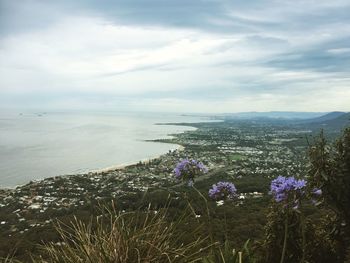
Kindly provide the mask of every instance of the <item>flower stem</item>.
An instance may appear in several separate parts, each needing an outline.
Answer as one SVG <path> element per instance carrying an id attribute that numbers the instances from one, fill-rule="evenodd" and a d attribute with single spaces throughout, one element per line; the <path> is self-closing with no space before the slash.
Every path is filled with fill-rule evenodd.
<path id="1" fill-rule="evenodd" d="M 227 220 L 226 213 L 226 209 L 224 209 L 224 221 L 225 227 L 224 225 L 225 235 L 225 243 L 227 239 L 228 241 L 228 235 Z"/>
<path id="2" fill-rule="evenodd" d="M 282 253 L 280 263 L 283 263 L 284 261 L 286 250 L 287 245 L 288 229 L 288 211 L 286 216 L 285 223 L 285 228 L 284 239 Z"/>
<path id="3" fill-rule="evenodd" d="M 207 216 L 206 214 L 207 220 L 207 226 L 209 231 L 209 235 L 211 243 L 214 244 L 214 241 L 212 228 L 210 212 L 207 199 L 206 199 L 200 191 L 194 186 L 193 187 L 193 188 L 199 195 L 204 201 L 206 209 Z"/>
<path id="4" fill-rule="evenodd" d="M 301 214 L 301 223 L 300 221 L 301 225 L 302 239 L 302 258 L 300 262 L 303 263 L 305 259 L 305 245 L 306 241 L 305 234 L 305 227 L 304 223 L 305 224 L 304 216 L 305 215 Z"/>

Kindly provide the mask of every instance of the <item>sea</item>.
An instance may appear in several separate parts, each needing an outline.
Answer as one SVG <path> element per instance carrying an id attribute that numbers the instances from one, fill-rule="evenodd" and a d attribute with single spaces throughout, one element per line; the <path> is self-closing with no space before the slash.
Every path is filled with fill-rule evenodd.
<path id="1" fill-rule="evenodd" d="M 95 171 L 120 165 L 126 165 L 153 158 L 172 150 L 178 149 L 180 145 L 146 141 L 157 139 L 170 138 L 174 134 L 196 129 L 189 126 L 167 125 L 158 125 L 162 123 L 189 123 L 211 121 L 206 117 L 167 113 L 130 113 L 103 112 L 96 113 L 82 112 L 4 112 L 0 114 L 0 188 L 13 187 L 27 183 L 32 180 L 44 179 L 48 177 L 71 174 L 81 174 L 91 171 Z"/>

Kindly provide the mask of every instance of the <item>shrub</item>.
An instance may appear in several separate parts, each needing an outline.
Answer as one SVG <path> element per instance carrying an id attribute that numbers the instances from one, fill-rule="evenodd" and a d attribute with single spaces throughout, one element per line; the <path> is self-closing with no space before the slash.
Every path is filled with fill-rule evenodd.
<path id="1" fill-rule="evenodd" d="M 320 188 L 322 191 L 325 206 L 334 211 L 337 217 L 333 222 L 337 222 L 329 234 L 329 238 L 338 241 L 338 254 L 344 257 L 347 252 L 349 259 L 350 243 L 350 173 L 350 128 L 346 128 L 340 138 L 333 144 L 328 144 L 322 132 L 315 142 L 310 148 L 309 152 L 310 160 L 309 174 L 310 180 L 314 186 Z"/>

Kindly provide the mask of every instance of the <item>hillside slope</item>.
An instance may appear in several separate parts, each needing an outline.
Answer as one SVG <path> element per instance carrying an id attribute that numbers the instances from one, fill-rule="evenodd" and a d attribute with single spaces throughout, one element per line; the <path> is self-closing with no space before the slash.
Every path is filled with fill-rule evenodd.
<path id="1" fill-rule="evenodd" d="M 319 117 L 304 120 L 301 122 L 310 123 L 320 123 L 331 120 L 335 119 L 342 116 L 343 115 L 347 113 L 345 112 L 336 111 L 325 114 Z"/>
<path id="2" fill-rule="evenodd" d="M 340 112 L 332 112 L 330 113 L 325 115 L 317 118 L 302 122 L 302 124 L 306 125 L 311 128 L 313 129 L 317 129 L 324 128 L 328 130 L 340 130 L 346 127 L 350 127 L 350 112 L 346 113 Z"/>

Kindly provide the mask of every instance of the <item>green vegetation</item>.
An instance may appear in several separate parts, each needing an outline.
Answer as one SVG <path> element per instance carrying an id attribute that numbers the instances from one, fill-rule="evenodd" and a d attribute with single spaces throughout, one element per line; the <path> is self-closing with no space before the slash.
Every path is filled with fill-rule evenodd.
<path id="1" fill-rule="evenodd" d="M 322 189 L 324 196 L 325 206 L 333 212 L 330 213 L 331 217 L 328 220 L 328 224 L 332 225 L 332 234 L 330 237 L 337 245 L 336 249 L 341 260 L 345 260 L 346 262 L 350 262 L 350 204 L 350 128 L 347 128 L 342 135 L 338 138 L 334 144 L 328 144 L 322 133 L 315 141 L 314 145 L 310 148 L 309 154 L 310 158 L 309 176 L 313 185 Z"/>
<path id="2" fill-rule="evenodd" d="M 244 157 L 240 154 L 233 154 L 229 155 L 229 157 L 230 159 L 236 161 L 244 159 L 242 158 Z"/>
<path id="3" fill-rule="evenodd" d="M 206 247 L 206 237 L 201 234 L 202 227 L 201 223 L 194 229 L 190 231 L 191 240 L 186 243 L 182 242 L 182 233 L 178 231 L 180 225 L 188 222 L 190 214 L 190 210 L 186 210 L 181 216 L 169 222 L 167 216 L 167 208 L 163 208 L 158 210 L 153 210 L 149 207 L 146 211 L 141 210 L 127 213 L 117 212 L 113 210 L 102 211 L 102 215 L 87 224 L 76 219 L 72 226 L 60 225 L 56 226 L 61 239 L 60 243 L 50 243 L 44 246 L 41 258 L 32 260 L 35 262 L 72 262 L 87 262 L 94 263 L 113 262 L 117 263 L 130 262 L 194 262 L 209 250 L 210 246 Z"/>

